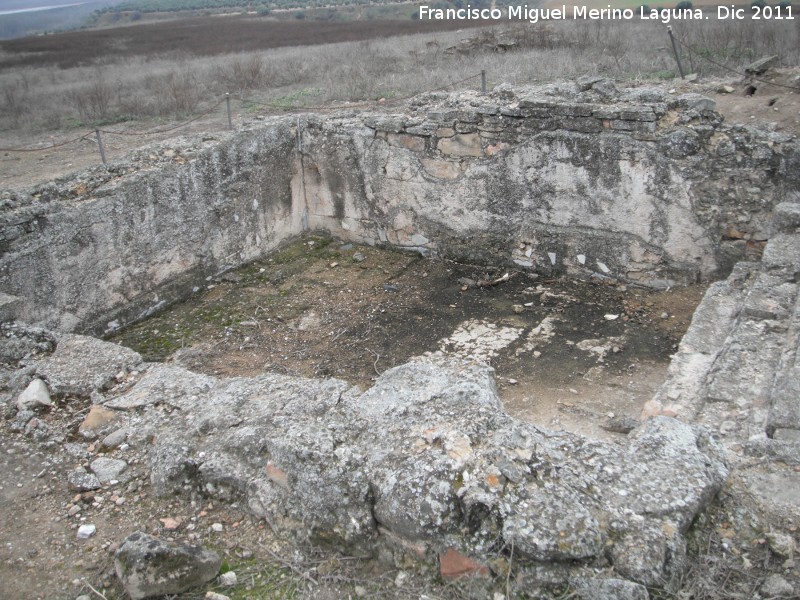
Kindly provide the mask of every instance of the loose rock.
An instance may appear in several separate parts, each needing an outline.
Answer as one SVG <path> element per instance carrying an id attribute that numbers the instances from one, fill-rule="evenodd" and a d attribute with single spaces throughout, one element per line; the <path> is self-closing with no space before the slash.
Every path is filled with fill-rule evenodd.
<path id="1" fill-rule="evenodd" d="M 95 439 L 101 431 L 116 419 L 118 415 L 116 412 L 98 405 L 93 405 L 79 428 L 79 434 L 86 439 Z"/>
<path id="2" fill-rule="evenodd" d="M 571 582 L 575 589 L 576 597 L 582 600 L 649 600 L 650 597 L 646 587 L 640 584 L 618 579 L 599 579 L 577 578 Z"/>
<path id="3" fill-rule="evenodd" d="M 93 461 L 90 466 L 91 470 L 96 474 L 101 484 L 106 485 L 113 481 L 118 480 L 123 471 L 128 467 L 127 463 L 123 460 L 115 459 L 104 457 L 100 457 Z"/>
<path id="4" fill-rule="evenodd" d="M 763 595 L 768 598 L 785 598 L 794 597 L 795 590 L 793 585 L 780 575 L 778 574 L 772 574 L 767 577 L 760 590 Z"/>
<path id="5" fill-rule="evenodd" d="M 176 543 L 168 543 L 141 532 L 136 532 L 127 537 L 115 555 L 115 570 L 131 600 L 139 600 L 154 596 L 177 594 L 191 587 L 205 583 L 215 578 L 221 565 L 221 559 L 217 553 L 200 547 Z"/>
<path id="6" fill-rule="evenodd" d="M 794 539 L 789 535 L 773 532 L 769 532 L 766 536 L 770 549 L 773 552 L 778 555 L 785 558 L 792 558 L 796 549 L 796 545 Z"/>
<path id="7" fill-rule="evenodd" d="M 77 539 L 87 539 L 93 536 L 96 532 L 96 526 L 92 524 L 84 524 L 79 527 L 77 531 Z"/>
<path id="8" fill-rule="evenodd" d="M 78 491 L 89 491 L 98 489 L 103 486 L 96 475 L 88 472 L 82 467 L 71 472 L 68 476 L 68 483 L 71 490 Z"/>
<path id="9" fill-rule="evenodd" d="M 40 407 L 51 407 L 52 403 L 47 385 L 39 378 L 33 380 L 19 396 L 16 403 L 17 409 L 21 411 L 29 410 L 33 410 Z"/>

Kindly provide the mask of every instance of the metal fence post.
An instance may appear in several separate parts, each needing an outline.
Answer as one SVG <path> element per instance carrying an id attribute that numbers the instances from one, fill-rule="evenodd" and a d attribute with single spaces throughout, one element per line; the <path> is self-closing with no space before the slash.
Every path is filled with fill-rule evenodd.
<path id="1" fill-rule="evenodd" d="M 95 129 L 96 136 L 98 147 L 102 162 L 102 164 L 106 165 L 106 158 L 103 144 L 100 131 L 99 129 Z"/>
<path id="2" fill-rule="evenodd" d="M 230 100 L 230 94 L 226 92 L 227 117 L 229 130 L 233 130 L 232 121 L 231 111 Z"/>
<path id="3" fill-rule="evenodd" d="M 482 93 L 486 93 L 486 72 L 485 70 L 481 70 L 481 89 Z"/>
<path id="4" fill-rule="evenodd" d="M 668 33 L 670 38 L 673 50 L 675 56 L 681 79 L 685 79 L 683 69 L 682 67 L 678 50 L 673 34 L 671 26 L 667 26 Z"/>

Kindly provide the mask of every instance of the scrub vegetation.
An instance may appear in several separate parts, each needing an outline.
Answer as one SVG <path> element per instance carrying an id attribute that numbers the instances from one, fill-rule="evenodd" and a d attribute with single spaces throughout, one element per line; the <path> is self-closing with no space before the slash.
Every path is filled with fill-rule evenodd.
<path id="1" fill-rule="evenodd" d="M 283 109 L 356 101 L 390 100 L 436 89 L 448 89 L 448 85 L 486 70 L 489 87 L 505 82 L 516 85 L 595 74 L 626 80 L 658 81 L 678 75 L 665 26 L 656 20 L 608 21 L 551 21 L 546 24 L 488 25 L 477 22 L 421 22 L 417 20 L 329 22 L 236 16 L 188 19 L 26 38 L 0 42 L 0 131 L 12 138 L 23 139 L 30 134 L 126 122 L 144 122 L 144 126 L 188 118 L 218 103 L 226 92 L 250 102 L 243 105 L 254 111 L 269 107 Z M 765 55 L 777 55 L 782 66 L 797 65 L 800 60 L 800 19 L 765 21 L 720 21 L 714 19 L 672 22 L 676 37 L 684 42 L 683 61 L 686 69 L 706 75 L 726 75 Z M 457 87 L 480 86 L 479 77 Z"/>

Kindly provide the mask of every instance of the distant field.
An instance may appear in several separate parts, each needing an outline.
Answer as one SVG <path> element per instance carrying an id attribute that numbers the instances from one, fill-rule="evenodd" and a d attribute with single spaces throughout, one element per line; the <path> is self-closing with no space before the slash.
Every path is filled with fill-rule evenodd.
<path id="1" fill-rule="evenodd" d="M 304 46 L 384 38 L 394 36 L 457 30 L 481 25 L 481 22 L 459 22 L 455 21 L 425 22 L 410 20 L 319 22 L 321 21 L 276 21 L 265 18 L 243 17 L 208 17 L 103 29 L 75 31 L 52 35 L 25 38 L 0 42 L 0 52 L 5 55 L 0 60 L 0 71 L 26 66 L 41 66 L 56 65 L 61 68 L 89 65 L 100 59 L 106 62 L 124 57 L 174 54 L 177 49 L 185 56 L 212 56 L 292 46 Z"/>
<path id="2" fill-rule="evenodd" d="M 490 87 L 499 83 L 520 84 L 599 74 L 617 79 L 664 80 L 676 77 L 676 68 L 665 26 L 657 21 L 562 20 L 537 25 L 526 23 L 475 28 L 480 22 L 422 22 L 408 18 L 392 21 L 370 20 L 322 21 L 309 17 L 300 21 L 287 12 L 282 21 L 260 16 L 209 17 L 145 23 L 0 42 L 0 136 L 27 139 L 31 133 L 58 130 L 84 130 L 92 127 L 126 123 L 139 127 L 184 120 L 210 109 L 227 93 L 240 99 L 242 111 L 280 110 L 353 101 L 391 100 L 437 89 L 480 84 L 480 71 L 485 70 Z M 777 55 L 782 66 L 800 64 L 800 21 L 705 20 L 672 22 L 674 33 L 682 44 L 683 68 L 704 75 L 735 75 L 737 69 L 765 55 Z"/>

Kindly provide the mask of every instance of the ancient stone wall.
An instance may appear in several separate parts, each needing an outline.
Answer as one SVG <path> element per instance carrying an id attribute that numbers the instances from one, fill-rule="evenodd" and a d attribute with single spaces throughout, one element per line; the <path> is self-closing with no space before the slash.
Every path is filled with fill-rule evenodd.
<path id="1" fill-rule="evenodd" d="M 15 317 L 68 331 L 78 329 L 101 333 L 122 323 L 140 318 L 206 284 L 207 277 L 254 259 L 275 248 L 278 243 L 301 230 L 289 183 L 293 167 L 294 132 L 283 120 L 253 133 L 239 135 L 205 149 L 184 162 L 172 149 L 158 150 L 132 165 L 130 176 L 124 164 L 96 170 L 32 190 L 30 194 L 16 194 L 12 201 L 18 208 L 0 213 L 0 289 L 17 297 Z M 164 156 L 168 156 L 153 168 L 147 162 Z"/>
<path id="2" fill-rule="evenodd" d="M 362 119 L 325 120 L 310 117 L 301 124 L 304 152 L 302 190 L 311 226 L 328 229 L 342 237 L 372 243 L 384 242 L 474 262 L 506 262 L 541 272 L 607 276 L 657 287 L 725 275 L 738 259 L 757 258 L 768 236 L 771 205 L 800 189 L 800 153 L 789 137 L 724 126 L 712 100 L 695 94 L 672 96 L 659 89 L 642 88 L 619 92 L 603 81 L 506 93 L 424 97 L 406 114 L 373 116 Z"/>
<path id="3" fill-rule="evenodd" d="M 0 222 L 0 312 L 58 329 L 102 332 L 140 317 L 203 286 L 208 278 L 267 253 L 283 240 L 307 230 L 324 229 L 345 239 L 376 244 L 385 243 L 473 262 L 503 263 L 544 273 L 607 277 L 658 287 L 725 275 L 738 259 L 757 258 L 768 236 L 771 206 L 800 190 L 800 150 L 787 136 L 724 125 L 711 100 L 697 95 L 676 96 L 652 87 L 618 91 L 609 81 L 585 80 L 578 83 L 517 90 L 501 89 L 491 93 L 428 94 L 412 101 L 396 114 L 278 117 L 218 141 L 183 142 L 147 151 L 130 162 L 97 169 L 30 190 L 6 194 Z"/>

